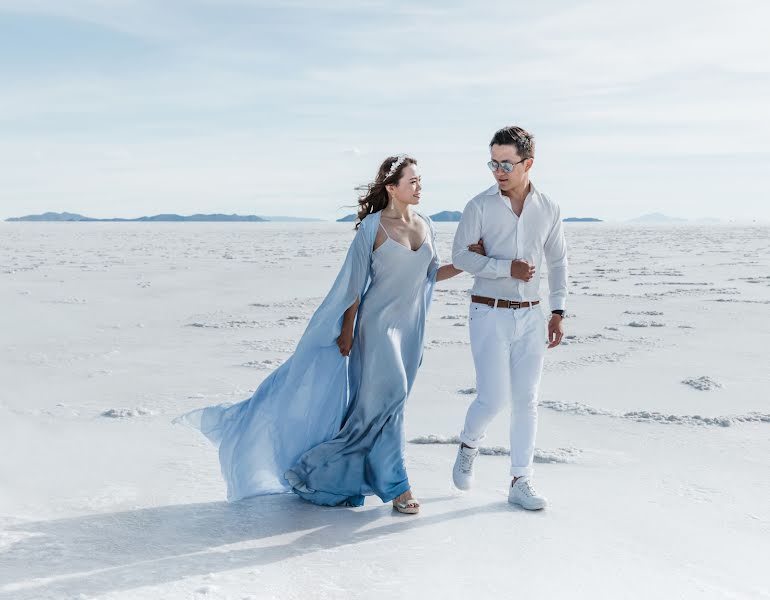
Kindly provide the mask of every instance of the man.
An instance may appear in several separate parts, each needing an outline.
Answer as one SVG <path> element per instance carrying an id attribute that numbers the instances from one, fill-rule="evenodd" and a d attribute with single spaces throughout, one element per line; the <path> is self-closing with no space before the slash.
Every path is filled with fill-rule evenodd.
<path id="1" fill-rule="evenodd" d="M 496 180 L 495 185 L 473 198 L 465 208 L 454 239 L 453 264 L 474 276 L 469 319 L 470 339 L 477 379 L 477 396 L 468 409 L 453 472 L 454 483 L 460 489 L 469 490 L 473 482 L 473 463 L 488 425 L 496 414 L 509 402 L 512 410 L 510 430 L 511 482 L 508 501 L 531 511 L 546 508 L 546 499 L 535 491 L 531 479 L 537 421 L 537 400 L 545 349 L 557 346 L 563 337 L 562 323 L 567 292 L 567 253 L 559 207 L 533 185 L 529 178 L 535 155 L 534 137 L 521 127 L 511 126 L 496 131 L 490 143 L 491 160 L 488 165 Z M 550 317 L 546 340 L 542 308 L 539 295 L 540 269 L 544 258 L 548 268 Z M 483 240 L 486 256 L 471 251 L 467 248 L 479 239 Z"/>

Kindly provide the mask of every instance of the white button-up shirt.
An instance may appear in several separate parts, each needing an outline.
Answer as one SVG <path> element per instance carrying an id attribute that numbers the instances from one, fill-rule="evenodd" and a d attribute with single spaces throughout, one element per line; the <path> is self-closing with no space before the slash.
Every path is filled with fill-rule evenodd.
<path id="1" fill-rule="evenodd" d="M 469 201 L 465 208 L 454 239 L 452 259 L 455 266 L 475 276 L 472 294 L 515 301 L 531 301 L 540 300 L 539 292 L 541 268 L 544 258 L 548 268 L 549 302 L 550 310 L 565 309 L 567 290 L 567 249 L 559 207 L 531 184 L 520 217 L 514 213 L 509 200 L 502 194 L 496 184 Z M 527 282 L 511 277 L 510 271 L 512 259 L 521 259 L 536 265 L 535 275 Z M 483 239 L 486 257 L 472 252 L 466 247 Z"/>

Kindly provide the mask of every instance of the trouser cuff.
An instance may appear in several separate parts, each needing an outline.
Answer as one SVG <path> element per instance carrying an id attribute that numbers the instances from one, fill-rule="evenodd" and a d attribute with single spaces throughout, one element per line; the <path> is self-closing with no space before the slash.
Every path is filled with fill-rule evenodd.
<path id="1" fill-rule="evenodd" d="M 474 448 L 478 448 L 481 442 L 486 436 L 482 434 L 480 437 L 476 438 L 471 437 L 463 431 L 460 435 L 460 441 L 470 447 Z"/>
<path id="2" fill-rule="evenodd" d="M 523 476 L 531 477 L 535 470 L 531 467 L 516 467 L 512 466 L 510 470 L 510 475 L 514 477 L 518 477 Z"/>

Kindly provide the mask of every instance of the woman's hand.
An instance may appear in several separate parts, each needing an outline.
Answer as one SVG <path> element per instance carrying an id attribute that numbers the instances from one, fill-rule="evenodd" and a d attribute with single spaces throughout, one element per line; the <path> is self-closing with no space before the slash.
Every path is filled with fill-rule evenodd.
<path id="1" fill-rule="evenodd" d="M 483 240 L 480 239 L 477 243 L 469 245 L 468 248 L 469 251 L 485 256 L 486 256 Z"/>
<path id="2" fill-rule="evenodd" d="M 438 269 L 436 281 L 442 281 L 453 277 L 463 272 L 452 264 L 442 266 Z M 476 243 L 468 246 L 468 250 L 481 255 L 486 256 L 484 245 L 481 239 Z"/>
<path id="3" fill-rule="evenodd" d="M 337 339 L 336 342 L 340 351 L 343 356 L 349 356 L 350 352 L 352 348 L 353 340 L 353 331 L 343 328 L 340 335 Z"/>
<path id="4" fill-rule="evenodd" d="M 340 335 L 337 339 L 336 342 L 342 355 L 347 357 L 350 353 L 353 342 L 353 334 L 355 323 L 356 314 L 360 303 L 358 297 L 353 304 L 344 312 Z"/>

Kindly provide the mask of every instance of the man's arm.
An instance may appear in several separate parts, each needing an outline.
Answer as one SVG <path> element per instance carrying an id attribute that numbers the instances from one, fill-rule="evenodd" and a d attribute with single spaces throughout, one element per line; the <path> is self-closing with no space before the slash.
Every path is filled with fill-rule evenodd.
<path id="1" fill-rule="evenodd" d="M 496 259 L 473 252 L 468 249 L 469 245 L 476 244 L 481 238 L 481 215 L 480 210 L 473 202 L 469 202 L 464 210 L 455 235 L 453 244 L 452 261 L 456 268 L 476 276 L 490 279 L 505 278 L 511 277 L 511 266 L 512 260 Z"/>
<path id="2" fill-rule="evenodd" d="M 559 209 L 557 208 L 554 222 L 544 245 L 544 254 L 548 268 L 549 302 L 551 310 L 564 310 L 566 305 L 568 269 L 567 248 Z"/>

